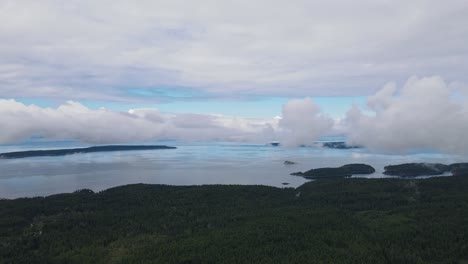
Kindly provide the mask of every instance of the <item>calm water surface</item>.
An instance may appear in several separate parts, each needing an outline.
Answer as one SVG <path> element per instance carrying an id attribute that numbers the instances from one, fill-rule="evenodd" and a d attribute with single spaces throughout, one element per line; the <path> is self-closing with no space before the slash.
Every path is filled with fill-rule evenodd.
<path id="1" fill-rule="evenodd" d="M 120 185 L 136 183 L 146 183 L 176 185 L 229 184 L 256 184 L 283 187 L 283 183 L 289 183 L 288 187 L 297 187 L 307 181 L 301 177 L 291 176 L 290 173 L 319 167 L 338 166 L 350 163 L 366 163 L 375 167 L 378 172 L 365 177 L 374 178 L 383 177 L 383 166 L 407 162 L 433 162 L 450 163 L 467 161 L 466 157 L 451 156 L 434 153 L 423 153 L 407 155 L 378 155 L 369 153 L 364 149 L 343 150 L 325 149 L 318 147 L 292 148 L 275 147 L 266 145 L 252 145 L 227 143 L 205 144 L 167 142 L 162 144 L 176 146 L 174 150 L 155 150 L 77 154 L 58 157 L 41 157 L 6 160 L 0 160 L 0 198 L 10 198 L 40 196 L 73 191 L 84 188 L 88 188 L 97 191 Z M 0 145 L 0 153 L 20 150 L 65 148 L 86 146 L 72 142 L 54 142 L 52 143 L 33 143 L 18 145 Z M 298 163 L 293 165 L 283 165 L 285 159 Z"/>

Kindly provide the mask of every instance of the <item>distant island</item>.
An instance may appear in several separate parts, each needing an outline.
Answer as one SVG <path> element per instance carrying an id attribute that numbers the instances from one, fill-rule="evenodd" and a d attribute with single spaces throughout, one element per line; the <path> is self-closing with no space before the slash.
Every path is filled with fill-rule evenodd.
<path id="1" fill-rule="evenodd" d="M 468 163 L 456 163 L 448 165 L 439 163 L 406 163 L 402 164 L 385 166 L 383 174 L 391 176 L 396 176 L 404 178 L 410 178 L 422 176 L 435 176 L 450 173 L 454 176 L 468 175 Z M 365 174 L 371 174 L 375 172 L 375 170 L 372 166 L 365 164 L 348 164 L 340 167 L 330 168 L 319 168 L 313 169 L 303 172 L 299 172 L 291 173 L 291 175 L 297 176 L 301 176 L 307 179 L 343 178 L 358 174 L 364 175 Z"/>
<path id="2" fill-rule="evenodd" d="M 176 149 L 176 147 L 167 146 L 161 145 L 109 145 L 105 146 L 95 146 L 83 148 L 62 149 L 44 150 L 34 150 L 22 151 L 3 153 L 0 154 L 0 159 L 13 159 L 33 157 L 52 156 L 61 156 L 74 154 L 85 153 L 101 152 L 124 151 L 146 150 L 167 149 Z"/>
<path id="3" fill-rule="evenodd" d="M 336 178 L 340 178 L 349 177 L 356 174 L 371 174 L 375 172 L 375 170 L 372 166 L 365 164 L 348 164 L 343 166 L 334 168 L 322 168 L 312 169 L 308 171 L 304 172 L 298 172 L 290 174 L 296 176 L 301 176 L 308 179 L 313 179 Z"/>
<path id="4" fill-rule="evenodd" d="M 325 142 L 321 145 L 326 148 L 339 149 L 349 149 L 362 148 L 359 146 L 347 145 L 346 142 Z"/>
<path id="5" fill-rule="evenodd" d="M 340 149 L 351 149 L 362 148 L 361 146 L 353 145 L 347 145 L 346 142 L 340 141 L 335 141 L 333 142 L 316 142 L 314 143 L 321 144 L 323 148 Z M 278 147 L 276 146 L 281 146 L 281 143 L 277 141 L 271 141 L 273 142 L 269 142 L 268 145 Z M 301 144 L 299 147 L 310 147 L 310 145 Z"/>
<path id="6" fill-rule="evenodd" d="M 384 170 L 385 168 L 384 174 L 387 175 L 405 177 L 411 177 L 424 176 L 439 175 L 450 172 L 454 175 L 468 174 L 468 163 L 456 163 L 448 165 L 439 163 L 404 163 L 404 164 L 384 166 Z"/>

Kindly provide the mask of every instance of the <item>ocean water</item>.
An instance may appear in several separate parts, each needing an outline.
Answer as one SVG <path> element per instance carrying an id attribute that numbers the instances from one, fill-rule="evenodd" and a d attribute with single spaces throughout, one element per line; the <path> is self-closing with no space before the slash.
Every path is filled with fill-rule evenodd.
<path id="1" fill-rule="evenodd" d="M 176 146 L 178 149 L 110 152 L 78 154 L 56 157 L 40 157 L 6 160 L 0 160 L 0 198 L 9 198 L 41 196 L 74 191 L 78 189 L 88 188 L 97 191 L 125 184 L 142 183 L 178 185 L 229 184 L 250 184 L 283 187 L 297 187 L 306 182 L 305 178 L 289 175 L 293 172 L 304 171 L 314 168 L 338 166 L 351 163 L 366 163 L 377 169 L 376 173 L 362 177 L 373 178 L 387 177 L 382 174 L 384 166 L 409 162 L 438 162 L 443 163 L 466 162 L 468 158 L 434 153 L 417 153 L 406 155 L 387 155 L 371 153 L 364 149 L 353 149 L 343 150 L 322 148 L 318 146 L 294 148 L 275 147 L 265 144 L 207 143 L 158 142 L 154 144 Z M 82 147 L 87 146 L 76 142 L 29 142 L 21 145 L 0 145 L 0 153 L 19 150 Z M 298 163 L 293 165 L 284 165 L 285 159 Z"/>

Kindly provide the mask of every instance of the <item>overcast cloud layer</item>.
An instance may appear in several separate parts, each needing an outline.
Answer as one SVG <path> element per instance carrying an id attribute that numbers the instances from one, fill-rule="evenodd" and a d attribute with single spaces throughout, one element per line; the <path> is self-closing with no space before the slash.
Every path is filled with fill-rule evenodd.
<path id="1" fill-rule="evenodd" d="M 322 96 L 369 95 L 388 80 L 402 82 L 412 75 L 426 76 L 441 75 L 449 81 L 468 81 L 466 70 L 468 66 L 468 3 L 464 0 L 432 1 L 421 0 L 411 1 L 320 1 L 306 0 L 284 1 L 258 0 L 219 1 L 215 0 L 188 1 L 176 0 L 165 1 L 155 0 L 129 1 L 121 0 L 81 1 L 33 0 L 1 0 L 0 7 L 0 98 L 55 98 L 60 101 L 85 99 L 124 102 L 175 100 L 174 98 L 131 95 L 127 92 L 129 88 L 148 89 L 162 87 L 192 89 L 199 91 L 202 97 L 228 97 L 234 92 L 238 95 Z"/>

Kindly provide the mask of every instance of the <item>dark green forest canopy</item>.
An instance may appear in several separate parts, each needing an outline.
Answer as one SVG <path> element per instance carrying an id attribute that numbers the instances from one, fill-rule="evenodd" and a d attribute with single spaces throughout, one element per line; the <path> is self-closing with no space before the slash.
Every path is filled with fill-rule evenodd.
<path id="1" fill-rule="evenodd" d="M 0 201 L 0 263 L 466 263 L 468 259 L 468 176 L 453 176 L 421 180 L 403 179 L 337 179 L 309 182 L 298 188 L 277 188 L 262 186 L 228 186 L 224 185 L 196 186 L 131 185 L 114 188 L 98 193 L 84 190 L 70 194 L 55 195 L 44 198 L 27 198 Z"/>

